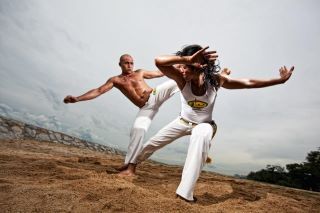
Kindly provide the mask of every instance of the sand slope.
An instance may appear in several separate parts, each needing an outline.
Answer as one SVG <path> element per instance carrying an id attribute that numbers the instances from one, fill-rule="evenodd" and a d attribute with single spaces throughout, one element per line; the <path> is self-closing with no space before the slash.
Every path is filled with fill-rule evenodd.
<path id="1" fill-rule="evenodd" d="M 175 198 L 175 190 L 180 180 L 182 168 L 157 164 L 150 162 L 143 163 L 138 169 L 138 175 L 134 178 L 119 178 L 114 168 L 120 166 L 124 157 L 116 155 L 108 155 L 98 152 L 59 144 L 26 140 L 22 141 L 8 141 L 0 140 L 0 212 L 320 212 L 320 193 L 316 193 L 265 184 L 223 176 L 208 172 L 203 172 L 198 182 L 195 195 L 198 199 L 198 203 L 190 204 Z"/>

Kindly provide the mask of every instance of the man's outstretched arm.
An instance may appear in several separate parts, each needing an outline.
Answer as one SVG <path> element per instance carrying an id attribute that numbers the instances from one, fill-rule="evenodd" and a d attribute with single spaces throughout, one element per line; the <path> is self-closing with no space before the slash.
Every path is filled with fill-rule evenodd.
<path id="1" fill-rule="evenodd" d="M 291 76 L 294 69 L 294 67 L 291 67 L 289 71 L 285 66 L 279 69 L 279 74 L 281 75 L 277 78 L 265 79 L 233 79 L 227 76 L 221 75 L 221 85 L 223 88 L 230 89 L 241 89 L 260 88 L 267 87 L 271 86 L 285 83 Z"/>
<path id="2" fill-rule="evenodd" d="M 151 71 L 141 70 L 143 73 L 143 78 L 148 79 L 150 79 L 162 77 L 165 75 L 160 71 L 159 70 L 157 71 Z"/>
<path id="3" fill-rule="evenodd" d="M 105 84 L 95 89 L 93 89 L 80 96 L 77 97 L 69 95 L 64 98 L 64 103 L 75 103 L 80 101 L 84 101 L 93 99 L 110 90 L 113 88 L 113 80 L 111 77 Z"/>

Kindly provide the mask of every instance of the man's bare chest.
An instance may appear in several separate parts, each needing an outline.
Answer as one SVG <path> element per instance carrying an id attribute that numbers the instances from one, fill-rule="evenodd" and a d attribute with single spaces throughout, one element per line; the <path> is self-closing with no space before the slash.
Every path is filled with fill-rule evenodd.
<path id="1" fill-rule="evenodd" d="M 143 86 L 144 84 L 144 79 L 138 76 L 131 76 L 129 77 L 125 76 L 123 77 L 119 77 L 114 83 L 115 86 L 119 88 L 128 88 L 130 89 Z"/>

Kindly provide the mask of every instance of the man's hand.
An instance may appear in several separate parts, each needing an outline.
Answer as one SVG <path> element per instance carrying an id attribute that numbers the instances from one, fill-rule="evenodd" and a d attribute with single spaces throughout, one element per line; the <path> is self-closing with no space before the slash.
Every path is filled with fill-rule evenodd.
<path id="1" fill-rule="evenodd" d="M 209 63 L 213 63 L 217 60 L 218 56 L 217 52 L 215 51 L 206 51 L 202 53 L 204 54 L 203 55 Z"/>
<path id="2" fill-rule="evenodd" d="M 225 75 L 230 75 L 231 74 L 231 70 L 227 68 L 225 68 L 219 73 L 222 75 L 227 76 Z"/>
<path id="3" fill-rule="evenodd" d="M 202 68 L 206 66 L 207 66 L 205 59 L 210 62 L 214 62 L 218 57 L 216 51 L 205 51 L 210 47 L 208 46 L 204 48 L 203 48 L 195 53 L 190 57 L 190 61 L 193 66 L 198 68 Z"/>
<path id="4" fill-rule="evenodd" d="M 289 71 L 286 67 L 285 65 L 283 68 L 282 66 L 279 70 L 280 76 L 283 81 L 284 84 L 291 76 L 294 69 L 294 66 L 291 67 Z"/>
<path id="5" fill-rule="evenodd" d="M 65 97 L 63 101 L 65 101 L 63 102 L 67 104 L 68 103 L 75 103 L 79 101 L 78 98 L 70 95 L 69 95 Z"/>

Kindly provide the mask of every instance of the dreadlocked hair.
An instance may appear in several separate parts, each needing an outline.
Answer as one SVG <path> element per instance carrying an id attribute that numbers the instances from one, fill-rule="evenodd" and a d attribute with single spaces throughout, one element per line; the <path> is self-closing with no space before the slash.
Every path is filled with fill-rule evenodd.
<path id="1" fill-rule="evenodd" d="M 220 68 L 219 64 L 214 62 L 212 63 L 208 62 L 207 64 L 208 65 L 203 68 L 202 67 L 202 72 L 204 72 L 204 82 L 207 84 L 205 85 L 209 85 L 215 88 L 215 90 L 217 90 L 220 84 L 219 78 L 218 74 L 221 68 Z"/>

